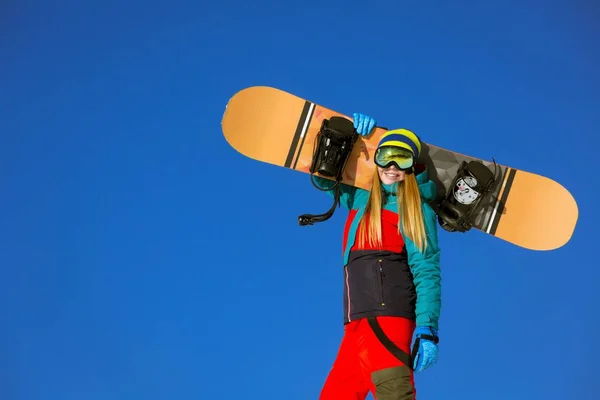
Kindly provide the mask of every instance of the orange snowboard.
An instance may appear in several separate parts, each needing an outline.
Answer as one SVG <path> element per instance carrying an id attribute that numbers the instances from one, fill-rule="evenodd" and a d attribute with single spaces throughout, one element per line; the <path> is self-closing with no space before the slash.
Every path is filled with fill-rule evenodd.
<path id="1" fill-rule="evenodd" d="M 227 142 L 240 153 L 255 160 L 307 173 L 312 161 L 315 140 L 323 120 L 336 116 L 348 117 L 310 101 L 272 87 L 256 86 L 241 90 L 229 100 L 222 121 L 222 129 Z M 544 176 L 496 164 L 496 184 L 487 204 L 481 204 L 473 222 L 474 228 L 519 246 L 533 250 L 551 250 L 561 247 L 570 240 L 578 217 L 578 207 L 572 195 L 560 184 Z M 438 184 L 439 195 L 444 195 L 452 183 L 461 162 L 474 160 L 482 163 L 493 171 L 495 166 L 492 162 L 450 151 L 428 143 L 423 143 L 423 160 L 428 166 L 430 177 Z M 374 165 L 372 158 L 374 151 L 385 128 L 377 127 L 375 131 L 367 137 L 359 137 L 345 168 L 342 183 L 369 190 Z"/>

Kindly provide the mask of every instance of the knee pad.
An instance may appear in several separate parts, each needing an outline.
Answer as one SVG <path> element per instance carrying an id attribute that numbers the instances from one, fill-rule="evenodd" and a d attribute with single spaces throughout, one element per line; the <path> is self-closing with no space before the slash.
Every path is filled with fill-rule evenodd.
<path id="1" fill-rule="evenodd" d="M 379 400 L 414 400 L 415 396 L 415 390 L 413 382 L 412 371 L 406 366 L 399 366 L 372 372 L 371 377 L 372 381 L 376 389 L 375 397 Z"/>

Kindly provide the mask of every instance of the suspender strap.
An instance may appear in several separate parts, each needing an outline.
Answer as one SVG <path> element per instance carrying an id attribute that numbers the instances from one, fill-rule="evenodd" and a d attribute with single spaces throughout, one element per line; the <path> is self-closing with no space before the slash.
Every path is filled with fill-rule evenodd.
<path id="1" fill-rule="evenodd" d="M 387 336 L 384 332 L 376 318 L 377 317 L 368 317 L 368 322 L 375 334 L 379 341 L 383 344 L 385 348 L 389 351 L 397 358 L 407 366 L 411 369 L 413 369 L 413 365 L 411 356 L 405 352 L 393 343 Z"/>

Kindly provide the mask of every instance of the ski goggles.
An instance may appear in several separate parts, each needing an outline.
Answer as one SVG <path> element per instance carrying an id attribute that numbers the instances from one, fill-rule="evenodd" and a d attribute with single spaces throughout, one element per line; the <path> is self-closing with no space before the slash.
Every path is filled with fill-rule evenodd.
<path id="1" fill-rule="evenodd" d="M 413 167 L 414 161 L 413 153 L 406 149 L 395 146 L 381 146 L 375 151 L 374 161 L 376 165 L 382 168 L 386 168 L 394 164 L 399 170 L 405 171 Z"/>

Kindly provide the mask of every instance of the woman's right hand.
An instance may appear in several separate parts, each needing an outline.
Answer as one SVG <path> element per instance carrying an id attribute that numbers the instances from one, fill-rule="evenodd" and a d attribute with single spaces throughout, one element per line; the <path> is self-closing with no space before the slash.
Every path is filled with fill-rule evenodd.
<path id="1" fill-rule="evenodd" d="M 357 131 L 361 136 L 365 136 L 369 135 L 374 128 L 376 124 L 376 120 L 370 116 L 360 113 L 353 113 L 353 120 L 354 126 Z"/>

